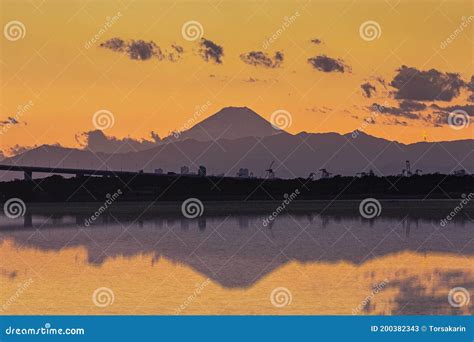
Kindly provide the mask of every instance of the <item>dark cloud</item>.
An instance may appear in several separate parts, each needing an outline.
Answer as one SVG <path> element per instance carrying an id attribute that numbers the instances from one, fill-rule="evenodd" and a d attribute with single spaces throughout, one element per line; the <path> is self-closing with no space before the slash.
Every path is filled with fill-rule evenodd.
<path id="1" fill-rule="evenodd" d="M 364 94 L 367 98 L 371 98 L 372 96 L 376 91 L 376 87 L 368 82 L 365 83 L 361 85 L 361 89 L 362 89 Z"/>
<path id="2" fill-rule="evenodd" d="M 115 153 L 124 153 L 145 150 L 157 146 L 161 141 L 160 137 L 155 133 L 151 131 L 151 140 L 145 139 L 141 140 L 130 138 L 129 137 L 121 139 L 114 137 L 107 136 L 100 130 L 95 130 L 93 131 L 85 132 L 75 136 L 77 141 L 83 149 L 90 150 L 94 152 Z"/>
<path id="3" fill-rule="evenodd" d="M 162 60 L 162 54 L 161 50 L 153 41 L 147 42 L 140 40 L 135 41 L 133 39 L 128 46 L 128 53 L 131 59 L 138 60 L 147 60 L 155 56 Z"/>
<path id="4" fill-rule="evenodd" d="M 456 105 L 444 107 L 439 106 L 435 104 L 434 104 L 430 106 L 435 109 L 444 113 L 448 114 L 454 111 L 461 111 L 465 112 L 470 116 L 474 116 L 474 105 L 467 105 L 469 104 L 463 105 Z"/>
<path id="5" fill-rule="evenodd" d="M 152 58 L 155 58 L 161 61 L 165 59 L 174 62 L 178 60 L 184 52 L 184 50 L 181 46 L 174 44 L 171 45 L 170 51 L 166 50 L 163 52 L 161 48 L 153 41 L 135 40 L 126 41 L 120 38 L 112 38 L 100 44 L 100 47 L 108 49 L 116 52 L 125 53 L 131 60 L 148 60 Z"/>
<path id="6" fill-rule="evenodd" d="M 372 106 L 368 107 L 369 110 L 380 114 L 393 116 L 398 117 L 403 117 L 409 119 L 413 119 L 413 120 L 422 118 L 420 115 L 409 110 L 397 107 L 394 107 L 381 105 L 377 103 L 373 103 Z"/>
<path id="7" fill-rule="evenodd" d="M 314 39 L 313 40 L 312 38 L 311 43 L 318 45 L 322 44 L 322 40 L 321 40 L 317 38 Z"/>
<path id="8" fill-rule="evenodd" d="M 101 47 L 117 52 L 125 52 L 127 48 L 127 45 L 124 40 L 123 40 L 119 38 L 112 38 L 100 44 L 100 48 Z"/>
<path id="9" fill-rule="evenodd" d="M 423 103 L 422 103 L 410 100 L 403 100 L 405 101 L 401 101 L 399 104 L 400 109 L 407 111 L 422 111 L 426 109 L 428 107 Z"/>
<path id="10" fill-rule="evenodd" d="M 247 53 L 239 55 L 241 59 L 244 63 L 255 66 L 259 66 L 269 68 L 275 68 L 280 67 L 283 61 L 284 57 L 283 53 L 278 51 L 275 54 L 273 58 L 267 54 L 261 51 L 252 51 Z"/>
<path id="11" fill-rule="evenodd" d="M 346 72 L 350 72 L 350 68 L 346 65 L 342 59 L 334 59 L 325 55 L 322 55 L 314 57 L 308 59 L 308 63 L 309 63 L 316 69 L 323 72 L 339 72 L 343 73 Z"/>
<path id="12" fill-rule="evenodd" d="M 462 88 L 467 84 L 460 78 L 459 74 L 453 73 L 445 73 L 432 69 L 424 72 L 412 67 L 402 66 L 397 73 L 390 85 L 397 89 L 394 94 L 396 99 L 402 99 L 424 101 L 450 101 L 459 95 Z"/>
<path id="13" fill-rule="evenodd" d="M 0 127 L 8 125 L 15 125 L 19 124 L 19 122 L 16 118 L 12 117 L 8 117 L 6 120 L 0 121 Z"/>
<path id="14" fill-rule="evenodd" d="M 200 46 L 199 53 L 201 56 L 206 62 L 213 61 L 217 64 L 222 64 L 223 48 L 223 47 L 211 41 L 204 38 L 201 38 L 199 45 Z"/>

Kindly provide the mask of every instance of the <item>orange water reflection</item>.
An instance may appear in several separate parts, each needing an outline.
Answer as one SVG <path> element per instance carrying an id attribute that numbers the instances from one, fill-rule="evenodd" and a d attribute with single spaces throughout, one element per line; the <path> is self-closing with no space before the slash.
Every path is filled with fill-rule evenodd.
<path id="1" fill-rule="evenodd" d="M 358 265 L 347 262 L 319 262 L 303 263 L 292 261 L 276 269 L 247 288 L 225 288 L 188 266 L 174 262 L 162 257 L 156 261 L 151 254 L 109 258 L 99 265 L 89 264 L 86 250 L 81 247 L 64 248 L 59 251 L 44 251 L 32 248 L 17 248 L 11 239 L 0 244 L 1 279 L 0 305 L 4 304 L 2 314 L 243 314 L 472 314 L 472 304 L 456 308 L 448 304 L 447 295 L 452 287 L 459 286 L 472 287 L 474 280 L 473 257 L 469 257 L 432 253 L 400 252 L 370 260 Z M 95 306 L 92 297 L 94 291 L 102 286 L 113 290 L 113 303 L 104 307 Z M 270 297 L 273 290 L 280 287 L 288 289 L 291 301 L 286 297 L 281 308 L 273 305 Z M 373 291 L 378 283 L 380 291 Z"/>

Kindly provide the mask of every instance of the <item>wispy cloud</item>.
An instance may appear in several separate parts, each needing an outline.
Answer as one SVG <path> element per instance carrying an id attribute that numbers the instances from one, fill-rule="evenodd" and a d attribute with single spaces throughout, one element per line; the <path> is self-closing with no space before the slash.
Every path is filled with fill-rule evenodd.
<path id="1" fill-rule="evenodd" d="M 120 38 L 112 38 L 100 44 L 100 47 L 111 50 L 112 51 L 126 54 L 130 59 L 143 61 L 155 58 L 161 61 L 165 59 L 174 62 L 178 60 L 184 52 L 184 48 L 173 43 L 169 49 L 161 49 L 154 41 L 134 40 L 126 41 Z"/>
<path id="2" fill-rule="evenodd" d="M 275 68 L 280 67 L 283 61 L 284 57 L 283 53 L 279 51 L 276 52 L 273 58 L 265 52 L 259 51 L 251 51 L 240 55 L 240 59 L 245 63 L 250 65 L 268 68 Z"/>

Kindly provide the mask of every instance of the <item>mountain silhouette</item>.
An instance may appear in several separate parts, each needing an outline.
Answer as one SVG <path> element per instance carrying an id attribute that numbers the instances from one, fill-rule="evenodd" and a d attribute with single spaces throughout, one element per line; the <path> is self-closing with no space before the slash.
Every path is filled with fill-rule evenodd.
<path id="1" fill-rule="evenodd" d="M 410 160 L 412 170 L 421 169 L 424 174 L 437 172 L 449 174 L 458 169 L 464 169 L 469 173 L 474 173 L 474 139 L 442 142 L 421 142 L 410 144 L 405 144 L 371 136 L 361 132 L 357 134 L 319 133 L 309 133 L 303 132 L 295 135 L 274 129 L 270 123 L 248 108 L 227 107 L 182 133 L 177 139 L 170 136 L 153 148 L 134 152 L 120 153 L 96 153 L 84 150 L 57 146 L 44 145 L 6 159 L 1 163 L 16 165 L 65 167 L 91 169 L 127 170 L 152 172 L 159 167 L 166 172 L 179 172 L 181 166 L 187 166 L 194 173 L 200 165 L 205 165 L 209 174 L 235 176 L 239 168 L 247 168 L 256 176 L 263 176 L 270 163 L 275 160 L 273 167 L 277 177 L 282 178 L 306 177 L 324 167 L 331 173 L 352 176 L 359 172 L 367 172 L 371 169 L 378 175 L 399 175 L 405 166 L 405 160 Z M 23 177 L 23 175 L 11 173 L 2 173 L 0 180 Z"/>
<path id="2" fill-rule="evenodd" d="M 179 131 L 175 134 L 168 137 L 168 141 L 173 139 L 177 140 L 193 139 L 199 141 L 206 141 L 218 139 L 237 139 L 247 137 L 263 137 L 281 133 L 282 131 L 275 129 L 268 121 L 252 110 L 246 107 L 225 107 L 216 113 L 191 127 L 187 130 Z"/>

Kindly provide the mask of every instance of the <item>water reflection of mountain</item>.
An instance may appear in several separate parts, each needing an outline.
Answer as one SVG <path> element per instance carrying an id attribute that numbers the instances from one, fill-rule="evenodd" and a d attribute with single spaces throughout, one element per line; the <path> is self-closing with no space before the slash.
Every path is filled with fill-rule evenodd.
<path id="1" fill-rule="evenodd" d="M 442 228 L 438 221 L 401 215 L 367 220 L 353 215 L 325 216 L 298 213 L 289 215 L 280 215 L 271 226 L 263 226 L 263 215 L 218 216 L 189 220 L 174 216 L 162 217 L 144 216 L 135 222 L 137 215 L 101 215 L 100 223 L 87 227 L 83 226 L 85 215 L 69 216 L 35 216 L 25 217 L 26 228 L 16 220 L 17 226 L 12 226 L 12 221 L 2 217 L 0 235 L 0 242 L 11 238 L 17 246 L 56 251 L 68 247 L 81 246 L 87 250 L 89 263 L 100 264 L 108 258 L 120 256 L 130 257 L 141 254 L 153 254 L 155 260 L 162 257 L 187 265 L 226 287 L 248 287 L 266 275 L 289 261 L 310 262 L 335 262 L 344 261 L 360 264 L 367 260 L 402 251 L 449 253 L 460 255 L 472 255 L 474 251 L 474 242 L 471 238 L 474 223 L 460 213 L 459 219 Z"/>

